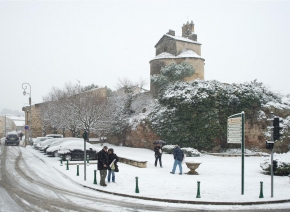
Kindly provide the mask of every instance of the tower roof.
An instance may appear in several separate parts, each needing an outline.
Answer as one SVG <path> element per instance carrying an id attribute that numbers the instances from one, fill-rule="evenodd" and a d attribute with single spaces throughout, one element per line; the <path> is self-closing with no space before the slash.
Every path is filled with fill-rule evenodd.
<path id="1" fill-rule="evenodd" d="M 153 59 L 150 62 L 153 60 L 164 59 L 170 59 L 187 58 L 198 58 L 204 60 L 204 58 L 203 58 L 194 52 L 195 51 L 189 50 L 185 50 L 185 51 L 176 56 L 173 55 L 169 53 L 165 52 L 163 52 L 158 55 Z"/>
<path id="2" fill-rule="evenodd" d="M 172 38 L 171 39 L 180 41 L 190 43 L 194 43 L 200 45 L 201 45 L 201 43 L 194 41 L 184 37 L 174 36 L 168 34 L 164 34 L 162 37 L 155 46 L 155 49 L 161 41 L 164 41 L 162 40 L 166 37 Z"/>

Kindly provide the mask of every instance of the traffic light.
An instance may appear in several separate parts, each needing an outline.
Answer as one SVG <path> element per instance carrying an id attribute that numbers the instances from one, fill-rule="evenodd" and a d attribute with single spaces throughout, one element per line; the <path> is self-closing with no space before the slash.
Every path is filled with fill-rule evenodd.
<path id="1" fill-rule="evenodd" d="M 276 160 L 273 160 L 273 171 L 275 172 L 277 169 L 278 165 Z"/>
<path id="2" fill-rule="evenodd" d="M 272 141 L 266 141 L 266 149 L 271 150 L 274 148 L 274 142 Z"/>
<path id="3" fill-rule="evenodd" d="M 273 139 L 274 141 L 279 140 L 279 139 L 282 135 L 280 132 L 280 130 L 283 128 L 281 127 L 280 126 L 280 122 L 282 122 L 282 120 L 281 120 L 277 117 L 275 117 L 273 121 Z"/>
<path id="4" fill-rule="evenodd" d="M 85 130 L 83 134 L 84 141 L 87 141 L 88 139 L 88 134 L 86 130 Z"/>

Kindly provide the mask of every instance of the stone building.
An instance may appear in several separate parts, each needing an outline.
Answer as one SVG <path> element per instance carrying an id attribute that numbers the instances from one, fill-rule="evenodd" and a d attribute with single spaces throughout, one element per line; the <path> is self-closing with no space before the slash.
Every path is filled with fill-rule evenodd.
<path id="1" fill-rule="evenodd" d="M 43 120 L 42 114 L 42 110 L 45 109 L 46 102 L 41 103 L 35 104 L 31 106 L 31 115 L 30 112 L 30 106 L 23 107 L 22 109 L 25 113 L 25 124 L 30 126 L 30 130 L 26 132 L 28 133 L 26 134 L 31 134 L 32 137 L 40 137 L 47 134 L 62 134 L 66 137 L 73 137 L 74 135 L 69 130 L 65 129 L 60 129 L 56 127 L 49 125 L 45 124 Z M 107 87 L 103 87 L 105 88 L 98 88 L 92 89 L 76 95 L 72 98 L 78 98 L 82 99 L 82 95 L 86 93 L 92 93 L 99 96 L 103 98 L 107 97 Z"/>
<path id="2" fill-rule="evenodd" d="M 172 63 L 176 63 L 179 64 L 183 62 L 187 62 L 187 63 L 192 65 L 195 70 L 195 72 L 192 76 L 185 78 L 185 81 L 191 81 L 195 79 L 199 79 L 204 80 L 204 60 L 201 56 L 201 43 L 197 42 L 197 36 L 194 32 L 194 24 L 191 20 L 191 23 L 188 22 L 182 26 L 182 37 L 175 36 L 175 31 L 171 30 L 162 36 L 155 46 L 156 50 L 156 55 L 154 59 L 150 61 L 150 74 L 151 76 L 155 74 L 160 74 L 161 68 Z M 154 94 L 154 86 L 150 83 L 150 89 Z"/>

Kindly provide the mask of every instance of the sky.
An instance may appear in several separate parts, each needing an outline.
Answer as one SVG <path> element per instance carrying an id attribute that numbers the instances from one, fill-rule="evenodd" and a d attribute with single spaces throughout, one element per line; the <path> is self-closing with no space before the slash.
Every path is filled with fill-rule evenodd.
<path id="1" fill-rule="evenodd" d="M 7 1 L 0 0 L 0 111 L 4 108 L 19 110 L 28 104 L 29 95 L 23 96 L 22 83 L 30 83 L 32 104 L 42 102 L 42 97 L 48 94 L 52 87 L 62 87 L 69 82 L 83 86 L 94 84 L 115 89 L 119 79 L 127 78 L 134 82 L 145 79 L 149 89 L 150 75 L 150 66 L 149 61 L 155 57 L 155 45 L 163 35 L 170 29 L 175 30 L 177 36 L 181 36 L 181 28 L 184 23 L 193 20 L 198 42 L 202 43 L 201 50 L 201 55 L 205 60 L 205 80 L 216 80 L 226 83 L 241 83 L 256 80 L 265 84 L 273 91 L 286 95 L 290 93 L 289 88 L 290 71 L 288 64 L 290 60 L 290 2 L 284 1 L 159 1 L 138 0 L 131 1 Z"/>

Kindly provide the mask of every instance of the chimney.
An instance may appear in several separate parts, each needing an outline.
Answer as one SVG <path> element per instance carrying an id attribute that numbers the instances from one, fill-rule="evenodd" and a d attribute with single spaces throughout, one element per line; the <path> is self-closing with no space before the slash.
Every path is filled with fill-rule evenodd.
<path id="1" fill-rule="evenodd" d="M 166 34 L 173 36 L 175 36 L 175 31 L 170 29 L 169 30 Z"/>
<path id="2" fill-rule="evenodd" d="M 182 37 L 188 38 L 189 35 L 194 34 L 194 24 L 192 20 L 190 24 L 187 20 L 187 23 L 185 24 L 183 24 L 182 29 Z"/>

